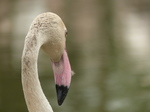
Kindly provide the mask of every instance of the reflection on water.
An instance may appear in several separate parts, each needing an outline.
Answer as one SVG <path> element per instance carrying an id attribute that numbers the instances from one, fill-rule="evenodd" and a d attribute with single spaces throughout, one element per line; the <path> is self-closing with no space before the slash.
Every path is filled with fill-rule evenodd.
<path id="1" fill-rule="evenodd" d="M 62 17 L 68 29 L 69 33 L 67 39 L 67 49 L 72 68 L 76 73 L 72 78 L 71 86 L 68 94 L 62 106 L 58 106 L 53 74 L 51 67 L 50 60 L 41 49 L 38 62 L 39 76 L 43 90 L 54 110 L 54 112 L 149 112 L 150 99 L 149 92 L 150 88 L 149 63 L 149 45 L 147 44 L 149 39 L 149 32 L 150 26 L 145 21 L 150 19 L 136 19 L 136 23 L 134 20 L 134 15 L 126 17 L 130 12 L 121 9 L 126 7 L 121 7 L 120 1 L 116 1 L 112 4 L 111 2 L 101 2 L 99 1 L 85 4 L 86 0 L 69 3 L 71 2 L 53 1 L 47 1 L 49 6 Z M 42 6 L 40 0 L 33 0 L 32 2 L 26 1 L 20 1 L 12 4 L 16 13 L 12 14 L 11 18 L 6 17 L 0 21 L 0 94 L 0 112 L 27 112 L 27 108 L 25 102 L 22 89 L 20 62 L 23 46 L 25 36 L 28 30 L 30 24 L 36 15 L 42 12 L 47 12 L 43 2 Z M 141 29 L 145 30 L 141 30 L 136 27 L 140 24 Z M 110 5 L 116 4 L 117 8 Z M 139 40 L 136 40 L 135 33 Z M 126 36 L 132 37 L 134 38 L 126 38 Z M 136 42 L 141 42 L 138 46 Z M 19 10 L 22 9 L 27 9 L 28 5 L 28 10 Z M 137 14 L 136 18 L 141 16 Z M 138 36 L 136 32 L 140 33 Z M 142 39 L 144 35 L 145 40 Z M 113 14 L 115 11 L 115 17 Z"/>

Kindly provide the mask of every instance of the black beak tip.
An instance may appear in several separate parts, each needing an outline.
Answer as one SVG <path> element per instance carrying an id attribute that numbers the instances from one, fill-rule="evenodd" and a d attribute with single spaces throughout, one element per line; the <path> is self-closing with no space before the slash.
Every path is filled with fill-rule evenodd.
<path id="1" fill-rule="evenodd" d="M 57 94 L 58 104 L 59 106 L 62 105 L 63 102 L 67 95 L 69 88 L 69 87 L 61 85 L 62 86 L 56 85 L 56 90 Z"/>

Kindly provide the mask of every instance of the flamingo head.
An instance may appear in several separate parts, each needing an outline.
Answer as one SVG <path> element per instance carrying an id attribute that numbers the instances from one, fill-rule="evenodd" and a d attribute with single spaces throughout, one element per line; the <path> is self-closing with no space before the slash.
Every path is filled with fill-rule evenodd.
<path id="1" fill-rule="evenodd" d="M 44 19 L 41 21 L 44 21 L 44 25 L 43 22 L 41 26 L 42 31 L 38 34 L 43 38 L 42 41 L 42 48 L 49 56 L 51 60 L 53 70 L 54 74 L 54 80 L 55 78 L 57 96 L 58 100 L 58 104 L 61 105 L 63 102 L 68 92 L 70 86 L 71 80 L 71 68 L 67 53 L 66 48 L 66 38 L 67 30 L 65 26 L 60 17 L 53 13 L 44 13 L 46 14 L 39 19 Z"/>

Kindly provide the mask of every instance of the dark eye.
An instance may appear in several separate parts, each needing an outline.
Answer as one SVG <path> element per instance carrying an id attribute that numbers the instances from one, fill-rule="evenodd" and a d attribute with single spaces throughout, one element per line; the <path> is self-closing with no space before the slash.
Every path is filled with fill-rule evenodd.
<path id="1" fill-rule="evenodd" d="M 65 33 L 65 37 L 67 37 L 68 33 L 66 29 Z"/>

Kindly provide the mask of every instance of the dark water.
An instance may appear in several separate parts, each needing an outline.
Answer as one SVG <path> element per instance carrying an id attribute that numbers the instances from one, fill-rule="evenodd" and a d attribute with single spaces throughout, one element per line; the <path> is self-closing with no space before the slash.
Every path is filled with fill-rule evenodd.
<path id="1" fill-rule="evenodd" d="M 142 112 L 148 112 L 149 108 L 149 89 L 147 85 L 141 85 L 142 81 L 147 79 L 142 79 L 142 76 L 147 77 L 149 76 L 145 73 L 141 76 L 142 73 L 137 74 L 134 67 L 132 70 L 132 65 L 126 64 L 125 65 L 126 61 L 122 60 L 124 62 L 119 61 L 115 68 L 104 60 L 105 64 L 99 65 L 99 58 L 95 55 L 85 57 L 81 52 L 80 59 L 78 54 L 73 53 L 68 50 L 68 52 L 73 70 L 76 74 L 72 77 L 72 81 L 70 89 L 67 97 L 64 102 L 62 106 L 58 106 L 54 81 L 53 73 L 51 67 L 50 60 L 41 50 L 39 57 L 38 65 L 39 71 L 39 76 L 43 90 L 53 108 L 55 112 L 92 112 L 121 112 L 140 112 L 141 110 L 145 110 Z M 13 51 L 7 51 L 7 50 L 2 53 L 1 57 L 0 70 L 0 112 L 27 112 L 27 108 L 25 102 L 22 89 L 21 80 L 20 57 L 14 60 Z M 21 56 L 22 51 L 21 51 L 14 55 L 17 56 Z M 93 50 L 88 53 L 92 54 Z M 78 52 L 81 51 L 73 50 Z M 101 59 L 101 63 L 103 62 Z"/>

